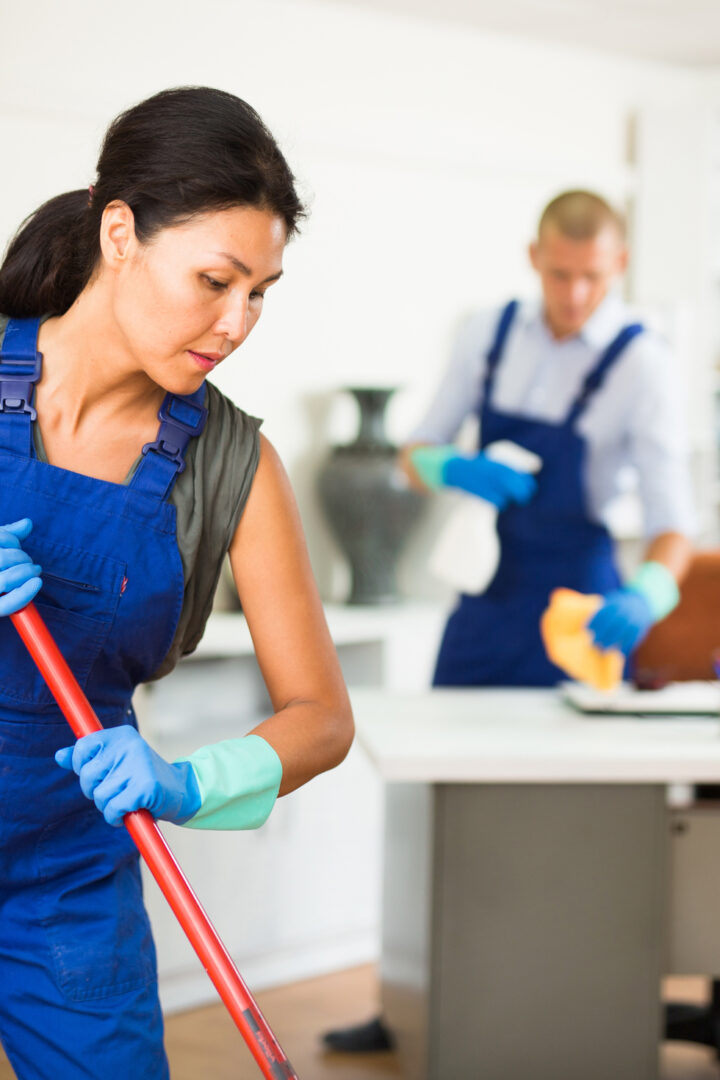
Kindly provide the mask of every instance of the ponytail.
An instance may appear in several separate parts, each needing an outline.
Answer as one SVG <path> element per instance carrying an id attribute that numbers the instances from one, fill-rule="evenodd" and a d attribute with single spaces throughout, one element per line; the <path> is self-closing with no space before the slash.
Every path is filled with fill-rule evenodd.
<path id="1" fill-rule="evenodd" d="M 0 272 L 0 313 L 16 317 L 65 314 L 88 283 L 100 258 L 99 232 L 104 207 L 115 200 L 125 202 L 133 212 L 137 239 L 146 244 L 159 230 L 186 221 L 203 212 L 248 206 L 269 210 L 283 219 L 289 239 L 305 213 L 294 187 L 294 177 L 277 144 L 257 113 L 245 102 L 229 93 L 206 87 L 182 87 L 161 92 L 121 114 L 111 123 L 103 142 L 93 188 L 72 191 L 49 200 L 25 221 L 8 247 Z"/>
<path id="2" fill-rule="evenodd" d="M 59 195 L 46 202 L 27 218 L 11 242 L 0 270 L 0 312 L 15 317 L 63 314 L 71 305 L 89 280 L 99 251 L 98 221 L 89 204 L 89 195 L 86 188 Z"/>

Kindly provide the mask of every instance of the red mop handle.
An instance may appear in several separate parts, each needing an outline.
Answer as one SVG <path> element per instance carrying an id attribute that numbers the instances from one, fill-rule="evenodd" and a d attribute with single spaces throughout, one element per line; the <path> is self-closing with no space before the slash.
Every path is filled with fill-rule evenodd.
<path id="1" fill-rule="evenodd" d="M 141 853 L 267 1080 L 299 1080 L 217 933 L 189 884 L 150 813 L 144 809 L 125 815 L 124 823 Z M 102 725 L 59 650 L 33 603 L 10 617 L 77 738 L 102 729 Z"/>

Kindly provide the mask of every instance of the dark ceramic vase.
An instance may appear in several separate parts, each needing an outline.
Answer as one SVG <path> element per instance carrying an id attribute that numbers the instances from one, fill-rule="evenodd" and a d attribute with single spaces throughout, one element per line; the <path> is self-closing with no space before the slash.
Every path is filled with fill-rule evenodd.
<path id="1" fill-rule="evenodd" d="M 352 586 L 348 604 L 379 604 L 395 602 L 400 599 L 395 576 L 396 562 L 408 534 L 420 514 L 424 500 L 422 496 L 410 488 L 405 476 L 396 463 L 397 449 L 386 437 L 384 415 L 388 401 L 395 388 L 348 388 L 360 407 L 360 430 L 353 444 L 334 446 L 329 457 L 319 474 L 318 483 L 322 504 L 337 540 L 351 564 Z"/>

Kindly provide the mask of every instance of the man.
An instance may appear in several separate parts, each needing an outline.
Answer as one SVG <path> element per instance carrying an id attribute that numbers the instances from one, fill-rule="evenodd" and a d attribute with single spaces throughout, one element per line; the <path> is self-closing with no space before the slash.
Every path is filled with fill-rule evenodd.
<path id="1" fill-rule="evenodd" d="M 445 629 L 433 682 L 437 685 L 552 685 L 566 676 L 547 659 L 538 626 L 552 590 L 560 586 L 603 595 L 604 603 L 587 625 L 601 649 L 617 648 L 628 656 L 654 623 L 672 611 L 690 556 L 693 519 L 679 410 L 669 371 L 671 357 L 665 342 L 639 324 L 613 289 L 628 264 L 622 217 L 597 194 L 572 190 L 553 199 L 542 214 L 529 257 L 541 283 L 540 303 L 513 303 L 472 316 L 458 337 L 448 369 L 427 413 L 400 459 L 413 484 L 424 491 L 455 486 L 497 505 L 501 557 L 496 574 L 483 595 L 462 595 Z M 625 586 L 621 583 L 606 522 L 608 510 L 627 465 L 636 470 L 647 544 L 642 564 Z M 379 1019 L 368 1024 L 326 1034 L 326 1046 L 345 1051 L 386 1048 L 390 1037 Z M 536 479 L 492 460 L 482 452 L 490 443 L 508 439 L 537 454 L 544 462 Z M 479 453 L 463 455 L 451 442 L 471 414 L 479 418 Z"/>
<path id="2" fill-rule="evenodd" d="M 513 304 L 474 316 L 459 337 L 449 369 L 426 416 L 402 457 L 413 483 L 428 489 L 453 485 L 496 503 L 502 560 L 490 587 L 480 596 L 462 596 L 446 627 L 434 679 L 435 685 L 553 685 L 564 675 L 546 658 L 538 625 L 552 589 L 561 586 L 603 595 L 606 601 L 588 625 L 597 646 L 630 653 L 657 620 L 668 614 L 678 601 L 678 585 L 688 565 L 693 524 L 679 410 L 669 371 L 670 354 L 663 341 L 637 323 L 612 288 L 628 264 L 622 219 L 602 198 L 589 192 L 573 191 L 557 196 L 544 210 L 529 256 L 541 282 L 541 304 Z M 621 585 L 606 524 L 608 508 L 628 465 L 636 470 L 648 544 L 642 565 L 625 586 Z M 506 438 L 538 454 L 544 463 L 536 481 L 487 458 L 481 448 Z M 471 412 L 480 419 L 480 454 L 464 457 L 449 443 Z"/>

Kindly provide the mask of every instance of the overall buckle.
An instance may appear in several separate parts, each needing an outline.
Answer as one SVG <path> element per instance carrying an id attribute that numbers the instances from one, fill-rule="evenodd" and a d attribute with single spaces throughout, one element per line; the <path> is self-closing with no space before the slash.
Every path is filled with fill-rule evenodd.
<path id="1" fill-rule="evenodd" d="M 175 466 L 179 475 L 185 470 L 186 464 L 184 454 L 191 437 L 199 434 L 204 428 L 207 416 L 207 409 L 185 397 L 167 395 L 162 404 L 158 414 L 161 424 L 157 439 L 143 446 L 141 455 L 146 456 L 149 451 L 154 451 Z"/>
<path id="2" fill-rule="evenodd" d="M 194 403 L 187 397 L 169 396 L 164 400 L 158 413 L 158 417 L 163 423 L 167 423 L 182 430 L 190 436 L 195 436 L 203 430 L 207 415 L 207 410 L 204 406 Z"/>
<path id="3" fill-rule="evenodd" d="M 186 465 L 183 454 L 183 449 L 179 445 L 167 442 L 165 438 L 159 438 L 152 442 L 144 445 L 141 452 L 144 457 L 148 452 L 154 451 L 172 464 L 176 465 L 178 473 L 182 473 L 185 469 Z"/>
<path id="4" fill-rule="evenodd" d="M 31 404 L 35 383 L 39 380 L 42 368 L 42 354 L 36 351 L 34 355 L 6 353 L 3 351 L 0 357 L 0 414 L 28 415 L 33 423 L 37 418 L 37 412 Z"/>

